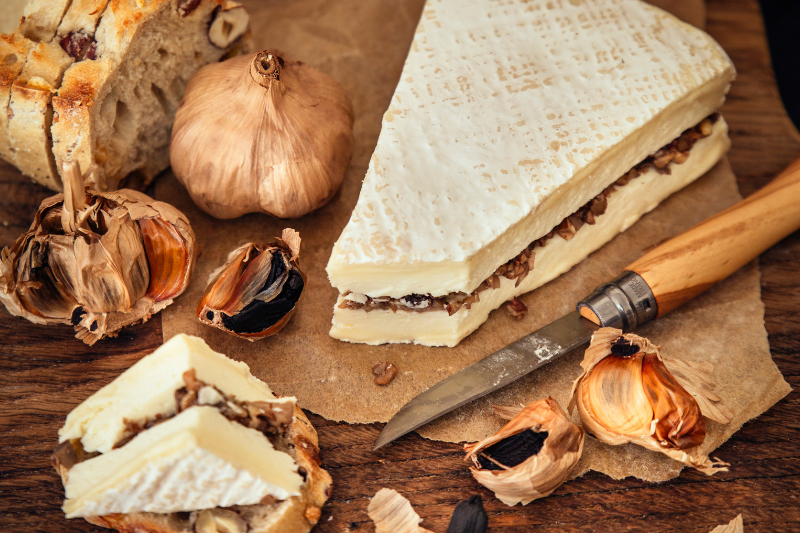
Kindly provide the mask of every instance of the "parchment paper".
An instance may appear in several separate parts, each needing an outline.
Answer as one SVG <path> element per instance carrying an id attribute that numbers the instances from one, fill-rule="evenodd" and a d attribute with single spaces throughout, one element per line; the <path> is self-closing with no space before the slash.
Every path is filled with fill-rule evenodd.
<path id="1" fill-rule="evenodd" d="M 155 196 L 176 206 L 189 217 L 203 250 L 189 290 L 162 314 L 165 339 L 182 332 L 203 337 L 216 350 L 249 364 L 254 374 L 268 383 L 279 394 L 297 396 L 302 407 L 330 419 L 352 423 L 386 421 L 406 402 L 431 385 L 568 312 L 598 284 L 612 278 L 649 247 L 695 224 L 739 199 L 734 176 L 725 160 L 699 181 L 674 196 L 619 237 L 560 278 L 522 298 L 530 310 L 525 320 L 517 321 L 501 308 L 476 332 L 454 349 L 401 345 L 370 346 L 340 342 L 327 336 L 337 291 L 330 287 L 324 269 L 334 242 L 349 217 L 379 133 L 381 120 L 401 71 L 423 4 L 421 0 L 278 0 L 246 2 L 258 46 L 280 49 L 289 57 L 307 62 L 336 78 L 350 95 L 355 109 L 355 151 L 341 191 L 328 206 L 299 220 L 281 221 L 257 214 L 230 221 L 215 220 L 195 208 L 182 186 L 170 174 L 159 182 Z M 764 327 L 757 265 L 752 264 L 693 302 L 638 332 L 663 346 L 666 357 L 712 361 L 719 393 L 736 416 L 725 428 L 710 422 L 705 447 L 713 450 L 747 420 L 763 412 L 791 390 L 772 361 Z M 194 312 L 210 272 L 223 263 L 228 251 L 248 241 L 269 242 L 287 226 L 298 230 L 302 238 L 301 266 L 308 277 L 304 295 L 291 322 L 279 335 L 253 343 L 238 339 L 197 322 Z M 580 372 L 580 353 L 573 353 L 500 391 L 463 408 L 419 431 L 424 437 L 457 442 L 478 440 L 496 431 L 504 422 L 490 413 L 492 404 L 528 403 L 550 394 L 566 408 L 571 383 Z M 588 437 L 583 458 L 575 474 L 594 468 L 616 478 L 632 475 L 648 480 L 664 480 L 679 474 L 681 464 L 635 446 L 608 447 Z M 401 370 L 389 387 L 379 387 L 372 382 L 371 366 L 388 359 Z"/>

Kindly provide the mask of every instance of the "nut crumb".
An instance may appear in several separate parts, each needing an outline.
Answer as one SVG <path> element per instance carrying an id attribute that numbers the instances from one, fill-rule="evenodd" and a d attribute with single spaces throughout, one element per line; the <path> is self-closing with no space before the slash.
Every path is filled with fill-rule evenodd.
<path id="1" fill-rule="evenodd" d="M 526 314 L 528 310 L 526 305 L 521 301 L 515 297 L 510 301 L 508 302 L 507 307 L 509 311 L 517 320 L 521 320 Z"/>
<path id="2" fill-rule="evenodd" d="M 372 369 L 372 373 L 376 376 L 373 381 L 378 385 L 387 385 L 392 381 L 398 372 L 398 368 L 390 362 L 386 361 L 376 364 Z"/>

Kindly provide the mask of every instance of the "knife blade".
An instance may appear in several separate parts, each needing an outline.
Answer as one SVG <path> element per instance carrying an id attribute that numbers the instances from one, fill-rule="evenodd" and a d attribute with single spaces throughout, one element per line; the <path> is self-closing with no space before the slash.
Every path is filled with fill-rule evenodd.
<path id="1" fill-rule="evenodd" d="M 731 207 L 658 246 L 630 265 L 616 279 L 598 286 L 593 293 L 577 304 L 577 310 L 477 362 L 424 391 L 399 410 L 386 425 L 376 441 L 373 451 L 403 435 L 465 404 L 500 388 L 589 341 L 593 332 L 601 326 L 618 328 L 629 331 L 641 324 L 660 317 L 698 295 L 716 283 L 729 276 L 783 238 L 800 228 L 800 210 L 797 205 L 800 194 L 800 158 L 767 186 Z"/>
<path id="2" fill-rule="evenodd" d="M 591 335 L 600 327 L 574 311 L 531 334 L 516 341 L 487 357 L 434 385 L 413 399 L 396 413 L 378 437 L 373 451 L 409 432 L 477 398 L 503 387 L 551 361 L 589 342 Z"/>

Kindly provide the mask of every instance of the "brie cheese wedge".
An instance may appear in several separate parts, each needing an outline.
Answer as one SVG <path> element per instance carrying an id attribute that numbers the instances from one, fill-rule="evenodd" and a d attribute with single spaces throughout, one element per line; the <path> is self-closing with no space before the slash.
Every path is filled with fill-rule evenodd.
<path id="1" fill-rule="evenodd" d="M 282 501 L 301 494 L 304 479 L 291 450 L 287 454 L 286 435 L 294 419 L 295 398 L 276 398 L 267 385 L 250 374 L 248 366 L 211 350 L 201 338 L 178 335 L 138 362 L 71 412 L 59 433 L 61 442 L 54 455 L 54 462 L 64 481 L 67 498 L 63 506 L 68 518 L 139 512 L 169 513 L 260 503 L 266 496 L 271 501 Z"/>
<path id="2" fill-rule="evenodd" d="M 720 107 L 736 71 L 724 51 L 707 34 L 640 0 L 510 0 L 501 4 L 458 0 L 440 0 L 426 5 L 394 96 L 384 116 L 381 133 L 351 218 L 334 246 L 326 271 L 341 295 L 335 307 L 331 334 L 338 339 L 368 343 L 401 342 L 452 346 L 486 319 L 489 312 L 523 289 L 530 290 L 570 268 L 670 194 L 701 175 L 727 150 L 724 121 L 714 121 L 714 140 L 706 130 L 701 141 L 679 148 L 676 141 Z M 636 188 L 621 187 L 609 196 L 607 210 L 577 233 L 580 237 L 536 251 L 535 269 L 511 291 L 500 288 L 451 314 L 440 306 L 422 304 L 435 298 L 447 302 L 476 292 L 497 270 L 551 232 L 649 157 L 654 168 L 638 175 Z M 647 173 L 670 172 L 663 189 L 649 191 Z M 655 155 L 677 150 L 667 169 Z M 391 308 L 366 311 L 374 302 L 384 302 Z"/>

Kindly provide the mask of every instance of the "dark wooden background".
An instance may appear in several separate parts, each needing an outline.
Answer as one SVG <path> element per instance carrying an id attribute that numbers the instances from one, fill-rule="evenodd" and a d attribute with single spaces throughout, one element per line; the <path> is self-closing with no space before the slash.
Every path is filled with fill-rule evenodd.
<path id="1" fill-rule="evenodd" d="M 456 503 L 477 492 L 485 501 L 491 531 L 705 532 L 743 512 L 746 531 L 800 532 L 800 394 L 793 392 L 762 416 L 750 422 L 714 454 L 732 464 L 731 471 L 710 478 L 690 470 L 662 485 L 631 479 L 617 482 L 595 472 L 560 487 L 553 495 L 522 508 L 504 506 L 470 477 L 460 446 L 423 440 L 413 433 L 374 455 L 370 449 L 382 425 L 350 426 L 310 416 L 319 433 L 324 467 L 330 471 L 336 485 L 316 532 L 374 531 L 365 511 L 369 498 L 382 487 L 394 488 L 409 498 L 429 529 L 443 533 Z M 49 455 L 66 414 L 77 404 L 162 343 L 161 322 L 158 316 L 90 349 L 74 338 L 71 327 L 37 327 L 2 310 L 0 314 L 0 531 L 20 533 L 39 532 L 51 533 L 101 531 L 79 519 L 67 521 L 60 509 L 64 491 L 49 463 Z M 744 196 L 761 187 L 800 154 L 800 138 L 783 111 L 771 68 L 757 0 L 708 0 L 708 30 L 729 53 L 740 73 L 722 110 L 731 128 L 733 144 L 729 157 Z M 772 355 L 789 384 L 800 388 L 800 233 L 794 234 L 761 256 L 762 292 Z M 51 193 L 30 183 L 10 166 L 0 163 L 0 246 L 12 243 L 28 226 L 40 201 Z"/>

